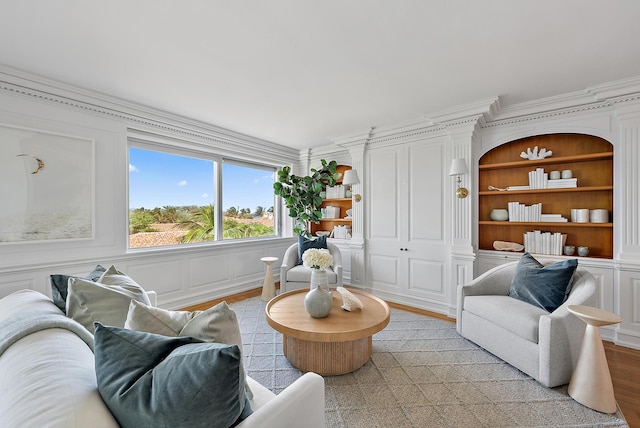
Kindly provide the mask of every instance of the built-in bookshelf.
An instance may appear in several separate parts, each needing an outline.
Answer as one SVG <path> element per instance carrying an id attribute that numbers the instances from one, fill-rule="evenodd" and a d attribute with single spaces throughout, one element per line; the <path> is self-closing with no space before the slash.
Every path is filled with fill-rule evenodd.
<path id="1" fill-rule="evenodd" d="M 323 231 L 329 233 L 333 232 L 335 226 L 345 226 L 350 229 L 352 223 L 352 219 L 347 217 L 347 210 L 352 208 L 352 197 L 346 197 L 347 193 L 345 188 L 340 189 L 336 189 L 336 194 L 332 194 L 331 190 L 327 190 L 328 196 L 333 196 L 337 194 L 338 197 L 325 197 L 320 208 L 335 207 L 337 212 L 334 217 L 330 212 L 331 218 L 322 218 L 319 224 L 311 223 L 311 232 L 314 236 L 318 231 Z M 337 186 L 341 186 L 344 171 L 351 169 L 353 167 L 346 165 L 338 165 L 336 171 L 342 175 L 338 180 Z"/>
<path id="2" fill-rule="evenodd" d="M 486 153 L 479 161 L 479 173 L 478 238 L 479 250 L 494 250 L 493 241 L 504 241 L 524 244 L 524 233 L 534 231 L 566 234 L 566 245 L 589 246 L 589 257 L 613 258 L 613 145 L 602 138 L 580 134 L 549 134 L 516 140 L 497 147 Z M 533 206 L 540 204 L 539 213 L 546 219 L 566 218 L 568 221 L 537 221 L 541 217 L 518 217 L 519 221 L 495 221 L 490 218 L 492 209 L 509 209 L 509 203 L 516 203 L 523 206 Z M 571 221 L 572 209 L 607 210 L 609 221 L 605 223 Z M 558 171 L 561 175 L 563 170 L 570 170 L 577 187 L 565 187 L 573 184 L 560 184 L 556 187 L 549 187 L 545 180 L 552 182 L 549 178 L 551 171 Z M 552 155 L 543 159 L 530 160 L 521 158 L 520 154 L 536 147 L 550 151 Z M 537 171 L 534 180 L 535 185 L 531 185 L 531 171 Z"/>

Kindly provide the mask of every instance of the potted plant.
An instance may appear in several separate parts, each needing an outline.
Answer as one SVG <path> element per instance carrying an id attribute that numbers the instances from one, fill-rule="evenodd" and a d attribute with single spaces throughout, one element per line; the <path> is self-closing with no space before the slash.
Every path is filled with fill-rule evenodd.
<path id="1" fill-rule="evenodd" d="M 322 200 L 321 192 L 325 191 L 326 187 L 335 185 L 340 174 L 336 173 L 337 161 L 326 162 L 323 158 L 321 170 L 311 169 L 311 175 L 305 176 L 298 176 L 291 173 L 291 169 L 288 165 L 278 171 L 278 179 L 274 186 L 274 194 L 282 197 L 289 212 L 289 216 L 295 220 L 294 229 L 295 233 L 302 236 L 311 237 L 310 228 L 310 222 L 318 224 L 321 217 L 320 207 Z"/>

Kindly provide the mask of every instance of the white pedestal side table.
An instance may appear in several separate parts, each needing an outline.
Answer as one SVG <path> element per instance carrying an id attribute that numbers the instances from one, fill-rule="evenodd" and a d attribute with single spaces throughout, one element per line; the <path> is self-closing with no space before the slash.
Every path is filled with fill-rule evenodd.
<path id="1" fill-rule="evenodd" d="M 616 314 L 597 308 L 579 305 L 569 305 L 568 310 L 587 324 L 577 364 L 568 387 L 568 393 L 576 401 L 592 409 L 605 413 L 615 413 L 617 409 L 611 377 L 600 333 L 599 327 L 622 322 L 622 318 Z"/>
<path id="2" fill-rule="evenodd" d="M 263 301 L 268 301 L 274 297 L 275 297 L 275 286 L 273 276 L 272 264 L 279 259 L 276 257 L 264 257 L 260 259 L 267 266 L 263 286 L 262 293 L 262 297 L 261 297 Z"/>

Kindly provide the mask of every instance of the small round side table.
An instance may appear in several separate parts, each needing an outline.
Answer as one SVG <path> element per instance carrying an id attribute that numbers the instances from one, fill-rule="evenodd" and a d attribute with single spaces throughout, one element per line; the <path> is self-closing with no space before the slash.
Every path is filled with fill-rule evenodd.
<path id="1" fill-rule="evenodd" d="M 275 286 L 273 277 L 272 264 L 279 259 L 276 257 L 262 257 L 260 260 L 267 266 L 263 286 L 262 293 L 262 297 L 261 297 L 263 301 L 268 301 L 274 297 L 275 297 Z"/>
<path id="2" fill-rule="evenodd" d="M 579 305 L 570 305 L 567 309 L 587 324 L 577 364 L 568 387 L 568 393 L 576 401 L 592 409 L 605 413 L 616 413 L 617 407 L 611 377 L 600 333 L 599 327 L 620 323 L 623 319 L 616 314 L 597 308 Z"/>

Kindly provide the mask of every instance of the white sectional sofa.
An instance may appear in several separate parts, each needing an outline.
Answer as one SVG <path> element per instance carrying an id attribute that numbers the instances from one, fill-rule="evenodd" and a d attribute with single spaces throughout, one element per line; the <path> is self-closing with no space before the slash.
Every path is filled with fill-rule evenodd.
<path id="1" fill-rule="evenodd" d="M 64 315 L 47 296 L 33 290 L 22 290 L 0 299 L 0 427 L 117 427 L 119 426 L 98 392 L 94 364 L 94 354 L 84 340 L 92 340 L 91 334 L 85 331 L 88 336 L 82 334 L 82 330 L 73 331 L 75 322 Z M 250 401 L 253 413 L 237 426 L 243 428 L 259 427 L 266 428 L 299 427 L 302 422 L 307 427 L 324 427 L 324 381 L 321 376 L 311 373 L 306 373 L 277 396 L 250 377 L 247 381 L 255 397 Z M 53 321 L 43 327 L 35 321 L 44 315 Z M 148 293 L 151 302 L 155 304 L 155 293 Z"/>

